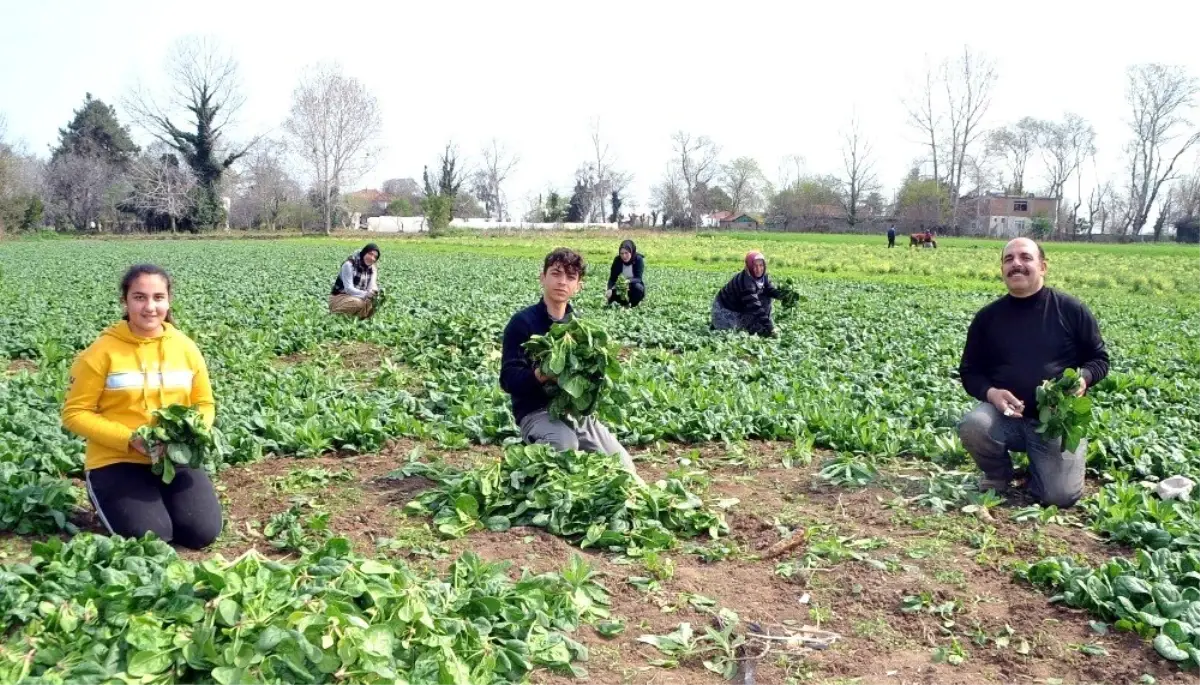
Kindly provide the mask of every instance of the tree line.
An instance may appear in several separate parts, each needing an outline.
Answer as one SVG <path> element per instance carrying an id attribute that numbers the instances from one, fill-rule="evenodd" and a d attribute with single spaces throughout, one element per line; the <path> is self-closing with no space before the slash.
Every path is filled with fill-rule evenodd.
<path id="1" fill-rule="evenodd" d="M 1051 120 L 1027 117 L 995 127 L 986 120 L 998 76 L 991 60 L 970 50 L 926 67 L 919 85 L 902 103 L 922 150 L 892 196 L 884 197 L 873 140 L 855 115 L 840 134 L 842 166 L 832 173 L 811 173 L 801 154 L 786 154 L 772 177 L 753 156 L 723 159 L 720 146 L 711 137 L 680 130 L 671 135 L 673 155 L 640 214 L 631 212 L 633 172 L 623 169 L 597 118 L 590 125 L 591 154 L 576 169 L 571 189 L 528 193 L 518 209 L 506 187 L 521 157 L 494 139 L 471 160 L 451 141 L 419 179 L 391 178 L 379 191 L 345 192 L 378 165 L 383 118 L 377 99 L 366 85 L 334 64 L 313 65 L 301 75 L 278 135 L 234 140 L 230 133 L 245 102 L 235 58 L 213 40 L 188 36 L 174 44 L 165 66 L 165 89 L 134 88 L 120 103 L 131 123 L 153 142 L 140 148 L 113 106 L 87 93 L 45 158 L 10 143 L 0 114 L 0 230 L 195 230 L 213 227 L 331 229 L 370 215 L 426 216 L 436 231 L 456 215 L 542 222 L 617 222 L 652 227 L 697 227 L 745 213 L 787 230 L 835 220 L 852 228 L 865 221 L 898 219 L 951 231 L 971 232 L 979 199 L 990 193 L 1059 197 L 1058 215 L 1035 218 L 1032 229 L 1040 234 L 1141 233 L 1148 227 L 1157 240 L 1173 224 L 1184 239 L 1194 237 L 1200 218 L 1200 132 L 1192 118 L 1200 104 L 1200 81 L 1181 67 L 1149 63 L 1128 68 L 1125 87 L 1129 133 L 1122 150 L 1126 165 L 1118 177 L 1097 180 L 1084 197 L 1083 172 L 1096 168 L 1096 132 L 1085 118 L 1071 111 Z"/>

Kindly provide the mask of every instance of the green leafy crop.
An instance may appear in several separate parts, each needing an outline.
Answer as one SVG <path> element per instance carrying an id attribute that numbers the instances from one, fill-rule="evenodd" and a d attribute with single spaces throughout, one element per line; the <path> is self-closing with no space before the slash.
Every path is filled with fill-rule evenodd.
<path id="1" fill-rule="evenodd" d="M 35 544 L 30 562 L 0 565 L 0 682 L 283 683 L 369 683 L 416 682 L 495 683 L 526 682 L 533 667 L 545 667 L 579 676 L 587 675 L 576 663 L 587 659 L 587 649 L 568 635 L 584 623 L 608 618 L 608 594 L 589 566 L 576 556 L 561 572 L 509 579 L 506 562 L 489 563 L 468 552 L 455 561 L 441 578 L 422 578 L 400 564 L 356 557 L 345 539 L 335 538 L 294 564 L 271 561 L 251 551 L 234 560 L 184 561 L 166 544 L 150 536 L 137 540 L 83 534 L 66 543 L 56 539 Z"/>
<path id="2" fill-rule="evenodd" d="M 606 332 L 602 327 L 574 316 L 567 322 L 554 324 L 546 335 L 535 335 L 523 345 L 543 374 L 557 379 L 546 387 L 551 399 L 548 411 L 554 418 L 583 417 L 592 414 L 601 398 L 614 390 L 615 383 L 621 376 L 621 367 L 617 355 L 619 347 L 610 341 Z"/>
<path id="3" fill-rule="evenodd" d="M 1057 592 L 1050 600 L 1086 610 L 1105 620 L 1112 620 L 1117 629 L 1134 632 L 1145 638 L 1153 638 L 1153 646 L 1164 658 L 1194 667 L 1200 666 L 1200 553 L 1193 549 L 1178 552 L 1165 549 L 1152 551 L 1138 550 L 1134 559 L 1115 558 L 1096 570 L 1078 566 L 1067 557 L 1049 558 L 1032 565 L 1026 564 L 1016 570 L 1017 577 Z"/>
<path id="4" fill-rule="evenodd" d="M 392 475 L 396 477 L 425 476 L 439 485 L 419 496 L 408 508 L 410 513 L 432 512 L 439 532 L 448 537 L 459 537 L 475 529 L 505 530 L 514 526 L 534 526 L 571 540 L 583 547 L 628 550 L 654 550 L 675 547 L 679 538 L 707 534 L 715 538 L 728 532 L 728 525 L 720 513 L 707 507 L 676 478 L 649 484 L 640 483 L 621 464 L 618 456 L 575 452 L 558 452 L 545 445 L 517 445 L 508 448 L 502 461 L 464 472 L 441 465 L 412 462 Z"/>
<path id="5" fill-rule="evenodd" d="M 138 429 L 134 435 L 143 440 L 148 451 L 152 453 L 161 448 L 162 454 L 153 462 L 152 471 L 157 475 L 161 475 L 164 483 L 170 483 L 174 480 L 177 465 L 214 471 L 219 458 L 219 453 L 213 432 L 205 423 L 201 415 L 193 408 L 182 405 L 172 405 L 152 412 L 152 423 Z"/>
<path id="6" fill-rule="evenodd" d="M 1092 400 L 1088 396 L 1075 396 L 1080 386 L 1081 377 L 1077 369 L 1066 369 L 1060 379 L 1044 381 L 1036 390 L 1036 397 L 1039 414 L 1039 425 L 1036 430 L 1048 439 L 1061 438 L 1064 451 L 1073 452 L 1077 449 L 1092 418 Z"/>

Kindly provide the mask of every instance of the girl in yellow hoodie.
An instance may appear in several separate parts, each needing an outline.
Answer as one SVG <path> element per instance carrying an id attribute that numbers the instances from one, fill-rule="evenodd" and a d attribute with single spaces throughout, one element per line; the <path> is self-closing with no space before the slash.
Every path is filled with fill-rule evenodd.
<path id="1" fill-rule="evenodd" d="M 112 534 L 138 538 L 151 530 L 163 540 L 196 550 L 214 542 L 222 527 L 221 509 L 212 483 L 205 471 L 178 466 L 176 477 L 169 485 L 151 471 L 151 463 L 163 455 L 150 453 L 134 432 L 149 421 L 154 410 L 177 403 L 195 407 L 210 427 L 216 414 L 206 363 L 194 342 L 174 326 L 170 311 L 172 282 L 165 270 L 153 265 L 135 265 L 124 275 L 120 287 L 124 319 L 106 329 L 75 361 L 62 415 L 64 427 L 87 440 L 85 467 L 87 490 L 101 520 Z"/>

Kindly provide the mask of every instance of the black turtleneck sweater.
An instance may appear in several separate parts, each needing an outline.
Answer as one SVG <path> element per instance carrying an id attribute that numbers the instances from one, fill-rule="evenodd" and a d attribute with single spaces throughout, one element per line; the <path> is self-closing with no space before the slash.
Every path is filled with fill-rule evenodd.
<path id="1" fill-rule="evenodd" d="M 1036 389 L 1044 380 L 1058 378 L 1066 368 L 1079 368 L 1089 387 L 1099 383 L 1108 374 L 1109 358 L 1095 318 L 1086 306 L 1073 297 L 1048 287 L 1025 299 L 1007 295 L 987 305 L 976 314 L 969 327 L 959 369 L 962 386 L 972 396 L 985 402 L 988 389 L 993 387 L 1010 391 L 1025 404 L 1024 418 L 1037 418 Z"/>

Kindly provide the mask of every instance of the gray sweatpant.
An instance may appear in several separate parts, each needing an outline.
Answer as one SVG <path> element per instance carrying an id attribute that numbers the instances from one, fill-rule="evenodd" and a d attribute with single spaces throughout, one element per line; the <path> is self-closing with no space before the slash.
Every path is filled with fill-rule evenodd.
<path id="1" fill-rule="evenodd" d="M 623 466 L 636 476 L 636 470 L 632 458 L 607 428 L 593 417 L 566 421 L 553 419 L 545 409 L 526 415 L 520 423 L 521 437 L 528 443 L 549 445 L 560 451 L 572 450 L 613 455 L 619 455 Z"/>
<path id="2" fill-rule="evenodd" d="M 1061 439 L 1047 440 L 1036 431 L 1037 420 L 1026 418 L 1006 417 L 988 402 L 982 402 L 965 415 L 958 425 L 958 432 L 964 446 L 979 467 L 989 479 L 1009 481 L 1013 476 L 1013 465 L 1009 451 L 1025 451 L 1029 458 L 1030 468 L 1029 491 L 1044 504 L 1066 508 L 1075 504 L 1082 495 L 1084 485 L 1086 441 L 1082 442 L 1074 454 L 1062 452 Z"/>

